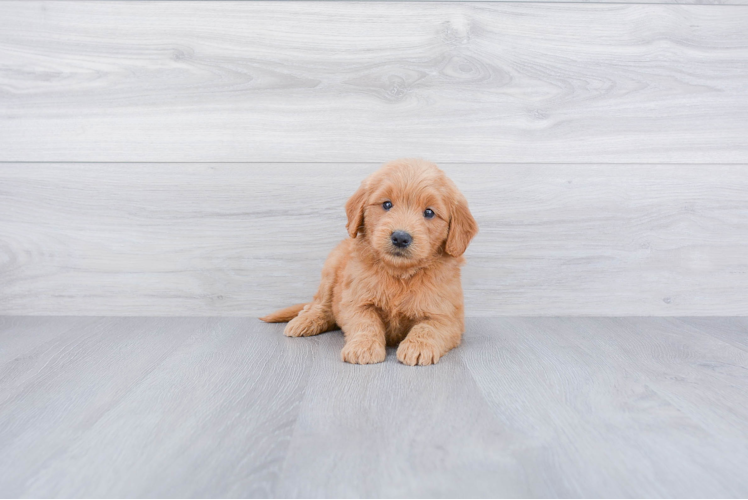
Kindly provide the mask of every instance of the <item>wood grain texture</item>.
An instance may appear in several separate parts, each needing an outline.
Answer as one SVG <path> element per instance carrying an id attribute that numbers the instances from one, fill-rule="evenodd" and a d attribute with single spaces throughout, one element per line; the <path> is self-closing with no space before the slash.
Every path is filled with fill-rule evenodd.
<path id="1" fill-rule="evenodd" d="M 742 317 L 725 318 L 713 319 L 713 321 L 709 321 L 704 318 L 693 318 L 688 318 L 686 327 L 691 328 L 695 328 L 702 332 L 713 336 L 722 341 L 744 350 L 748 351 L 748 335 L 745 334 L 748 332 L 748 318 Z"/>
<path id="2" fill-rule="evenodd" d="M 533 497 L 695 497 L 710 496 L 741 497 L 748 488 L 748 479 L 745 475 L 747 420 L 743 418 L 748 384 L 748 353 L 706 335 L 687 332 L 689 320 L 680 321 L 661 318 L 498 318 L 474 320 L 459 353 L 507 434 L 526 444 L 518 452 Z M 703 331 L 718 331 L 720 323 L 712 318 L 703 321 Z"/>
<path id="3" fill-rule="evenodd" d="M 370 2 L 384 3 L 423 2 L 435 3 L 442 2 L 454 3 L 464 1 L 468 1 L 472 3 L 488 2 L 493 3 L 520 3 L 524 2 L 535 3 L 562 3 L 566 4 L 573 3 L 605 3 L 628 4 L 686 4 L 709 5 L 745 5 L 748 0 L 572 0 L 544 0 L 540 1 L 536 0 L 366 0 Z M 263 1 L 286 2 L 293 2 L 297 3 L 301 1 L 308 2 L 345 2 L 351 0 L 199 0 L 206 2 L 219 2 L 234 1 L 245 2 Z M 159 0 L 165 2 L 177 2 L 194 1 L 196 0 Z M 29 0 L 0 0 L 0 3 L 7 2 L 27 1 Z M 72 0 L 44 0 L 47 2 L 64 2 Z M 99 2 L 112 1 L 124 1 L 122 0 L 95 0 Z M 130 1 L 149 1 L 147 0 L 127 0 Z"/>
<path id="4" fill-rule="evenodd" d="M 326 254 L 345 236 L 344 202 L 376 165 L 277 164 L 1 164 L 0 169 L 0 314 L 129 315 L 260 315 L 280 307 L 308 300 L 314 294 Z M 442 166 L 467 196 L 481 231 L 469 248 L 463 278 L 468 315 L 748 315 L 748 166 L 630 165 L 480 165 L 450 164 Z"/>
<path id="5" fill-rule="evenodd" d="M 626 362 L 629 368 L 651 376 L 650 386 L 665 397 L 685 415 L 715 435 L 722 435 L 725 446 L 733 450 L 747 450 L 740 440 L 748 437 L 748 431 L 742 424 L 748 421 L 748 405 L 743 403 L 734 407 L 725 400 L 739 401 L 746 395 L 745 386 L 748 381 L 748 372 L 745 368 L 748 353 L 743 349 L 733 349 L 734 345 L 712 335 L 704 335 L 704 331 L 725 331 L 724 326 L 718 323 L 708 328 L 693 328 L 681 321 L 663 318 L 643 326 L 641 322 L 630 319 L 610 320 L 595 326 L 605 331 L 605 323 L 619 320 L 621 325 L 616 336 L 609 331 L 601 335 L 590 332 L 582 335 L 595 336 L 595 343 L 606 349 L 610 356 L 617 355 Z M 576 335 L 590 330 L 586 326 L 593 323 L 586 320 L 575 325 Z M 742 329 L 742 338 L 748 337 L 748 330 Z M 662 372 L 667 372 L 669 376 L 663 377 Z M 748 477 L 743 484 L 748 485 Z"/>
<path id="6" fill-rule="evenodd" d="M 168 319 L 104 318 L 82 330 L 82 336 L 71 336 L 16 360 L 25 366 L 2 374 L 0 393 L 0 487 L 3 496 L 136 497 L 146 496 L 271 497 L 288 446 L 316 342 L 293 343 L 253 320 L 181 318 Z M 32 322 L 26 335 L 35 334 Z M 8 385 L 19 388 L 9 392 Z"/>
<path id="7" fill-rule="evenodd" d="M 529 491 L 522 469 L 513 453 L 526 442 L 508 433 L 493 415 L 456 350 L 446 355 L 434 369 L 415 369 L 398 363 L 394 349 L 389 349 L 386 363 L 369 366 L 354 366 L 340 362 L 340 352 L 344 343 L 340 332 L 320 336 L 320 356 L 311 374 L 307 391 L 280 479 L 279 496 L 297 498 L 356 498 L 362 496 L 369 498 L 396 498 L 525 497 Z"/>
<path id="8" fill-rule="evenodd" d="M 721 332 L 748 338 L 748 329 L 741 318 L 469 318 L 464 343 L 433 366 L 412 368 L 398 364 L 392 349 L 383 364 L 356 367 L 340 362 L 341 332 L 332 332 L 314 338 L 292 339 L 282 336 L 282 326 L 239 318 L 59 318 L 58 340 L 42 342 L 0 366 L 0 492 L 9 497 L 514 497 L 679 497 L 742 498 L 748 494 L 744 463 L 748 462 L 748 351 L 718 339 Z M 0 352 L 22 332 L 30 339 L 49 327 L 37 318 L 10 318 L 0 323 Z"/>
<path id="9" fill-rule="evenodd" d="M 11 316 L 0 316 L 0 331 L 2 331 L 2 350 L 0 350 L 0 371 L 5 364 L 23 357 L 28 353 L 36 349 L 39 345 L 46 344 L 58 337 L 70 334 L 74 334 L 73 329 L 80 329 L 83 323 L 80 318 L 72 317 L 65 318 L 41 316 L 27 319 Z M 96 318 L 90 318 L 89 322 L 94 322 Z M 29 331 L 33 331 L 33 335 L 29 335 Z"/>
<path id="10" fill-rule="evenodd" d="M 28 485 L 12 479 L 22 477 L 27 479 L 45 468 L 49 459 L 62 453 L 98 420 L 121 401 L 132 387 L 145 377 L 177 346 L 186 339 L 181 336 L 185 324 L 205 324 L 206 319 L 170 320 L 171 330 L 165 330 L 163 321 L 155 320 L 98 318 L 79 322 L 76 329 L 60 328 L 61 335 L 0 366 L 0 414 L 3 420 L 0 429 L 0 485 L 4 496 L 18 497 Z M 27 321 L 26 336 L 36 336 L 37 330 Z"/>
<path id="11" fill-rule="evenodd" d="M 229 2 L 0 2 L 0 161 L 375 161 L 404 156 L 426 156 L 438 161 L 473 162 L 662 162 L 748 163 L 748 6 L 485 3 Z"/>

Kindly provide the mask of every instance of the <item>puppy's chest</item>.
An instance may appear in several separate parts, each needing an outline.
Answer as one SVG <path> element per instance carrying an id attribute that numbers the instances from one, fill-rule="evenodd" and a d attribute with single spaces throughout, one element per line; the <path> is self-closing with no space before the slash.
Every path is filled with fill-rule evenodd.
<path id="1" fill-rule="evenodd" d="M 378 282 L 374 288 L 371 298 L 373 304 L 380 312 L 384 320 L 395 325 L 404 325 L 421 319 L 429 313 L 429 299 L 423 296 L 423 283 L 389 279 Z"/>
<path id="2" fill-rule="evenodd" d="M 377 311 L 385 326 L 385 332 L 388 345 L 397 345 L 408 333 L 415 324 L 428 316 L 420 305 L 413 294 L 401 293 L 390 288 L 381 289 L 381 293 L 377 294 L 372 301 Z"/>

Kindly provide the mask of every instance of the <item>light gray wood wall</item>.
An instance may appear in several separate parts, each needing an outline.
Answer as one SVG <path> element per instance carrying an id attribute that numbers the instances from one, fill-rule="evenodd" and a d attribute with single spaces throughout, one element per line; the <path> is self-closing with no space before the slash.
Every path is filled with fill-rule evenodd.
<path id="1" fill-rule="evenodd" d="M 252 2 L 26 2 L 0 3 L 0 42 L 2 106 L 0 161 L 130 161 L 375 162 L 405 156 L 424 156 L 439 162 L 652 162 L 748 163 L 748 6 L 484 3 Z"/>
<path id="2" fill-rule="evenodd" d="M 437 3 L 441 2 L 448 3 L 453 3 L 461 1 L 468 1 L 472 3 L 521 3 L 525 2 L 530 3 L 603 3 L 628 4 L 685 4 L 708 5 L 744 5 L 748 4 L 748 0 L 576 0 L 572 1 L 566 0 L 543 0 L 540 2 L 537 0 L 364 0 L 368 2 L 387 3 L 416 3 L 420 2 Z M 255 2 L 264 1 L 287 2 L 315 2 L 319 3 L 328 2 L 348 2 L 353 0 L 200 0 L 198 1 L 209 2 L 213 1 L 218 2 L 232 1 Z M 149 1 L 174 2 L 197 1 L 195 0 L 93 0 L 98 2 L 119 1 Z M 47 2 L 67 2 L 72 0 L 44 0 Z M 4 2 L 25 1 L 29 0 L 0 0 L 0 3 Z"/>
<path id="3" fill-rule="evenodd" d="M 22 2 L 0 1 L 0 314 L 255 315 L 311 297 L 326 253 L 345 235 L 342 205 L 364 176 L 385 160 L 419 155 L 437 162 L 461 185 L 482 228 L 469 253 L 464 282 L 468 315 L 525 314 L 554 315 L 748 315 L 748 5 L 709 5 L 462 2 Z"/>
<path id="4" fill-rule="evenodd" d="M 315 292 L 324 256 L 346 235 L 343 205 L 364 177 L 378 166 L 371 164 L 16 164 L 0 164 L 0 233 L 3 280 L 0 290 L 0 312 L 16 314 L 256 315 L 309 299 Z M 739 315 L 748 313 L 748 167 L 741 165 L 564 165 L 448 164 L 442 166 L 467 195 L 481 231 L 468 251 L 463 278 L 469 315 L 525 314 L 536 315 Z"/>

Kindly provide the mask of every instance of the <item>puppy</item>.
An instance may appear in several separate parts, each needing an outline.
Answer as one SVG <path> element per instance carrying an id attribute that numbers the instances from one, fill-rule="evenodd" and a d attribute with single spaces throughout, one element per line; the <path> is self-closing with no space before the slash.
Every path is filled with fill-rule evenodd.
<path id="1" fill-rule="evenodd" d="M 464 263 L 463 253 L 478 230 L 465 198 L 437 166 L 424 160 L 402 159 L 387 164 L 366 179 L 346 204 L 348 238 L 341 242 L 329 255 L 323 267 L 321 283 L 312 302 L 288 307 L 259 319 L 268 322 L 289 322 L 284 332 L 289 337 L 313 336 L 340 327 L 346 337 L 341 359 L 347 363 L 366 364 L 383 362 L 386 356 L 386 345 L 397 346 L 397 359 L 406 365 L 431 365 L 460 343 L 464 327 L 463 295 L 460 277 L 460 265 Z"/>

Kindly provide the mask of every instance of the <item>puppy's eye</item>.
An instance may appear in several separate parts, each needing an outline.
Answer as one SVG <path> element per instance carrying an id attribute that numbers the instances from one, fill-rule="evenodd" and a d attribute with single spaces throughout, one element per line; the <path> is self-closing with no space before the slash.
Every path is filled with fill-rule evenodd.
<path id="1" fill-rule="evenodd" d="M 390 201 L 385 201 L 382 205 L 383 209 L 387 211 L 391 209 L 393 205 L 392 204 Z"/>
<path id="2" fill-rule="evenodd" d="M 424 213 L 424 217 L 428 219 L 430 219 L 434 217 L 435 216 L 435 212 L 431 209 L 426 209 Z"/>

